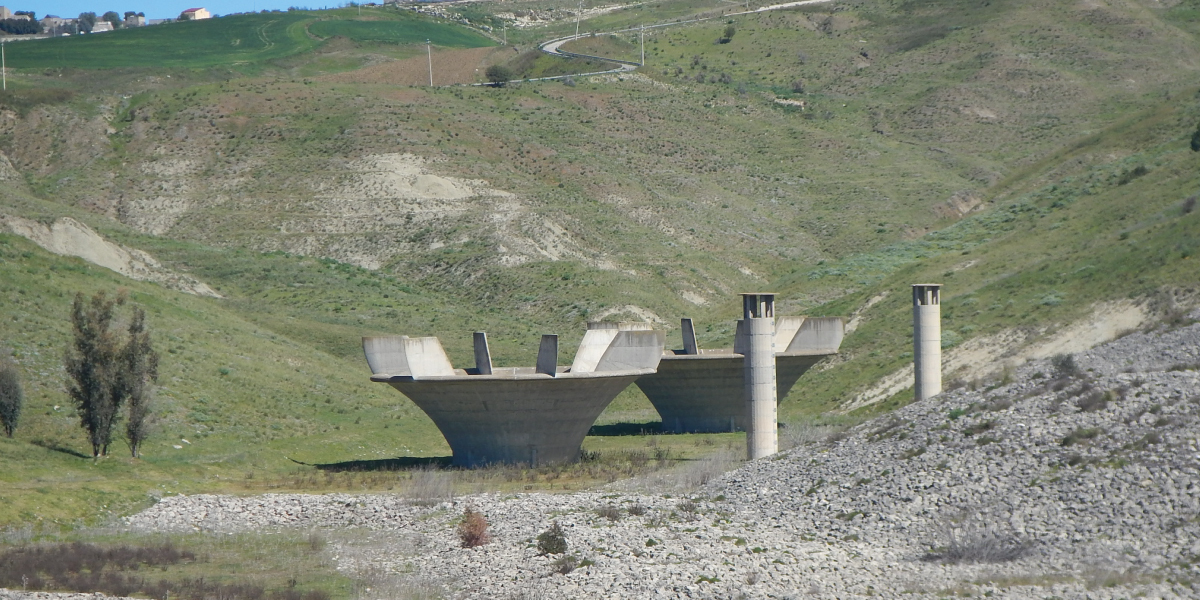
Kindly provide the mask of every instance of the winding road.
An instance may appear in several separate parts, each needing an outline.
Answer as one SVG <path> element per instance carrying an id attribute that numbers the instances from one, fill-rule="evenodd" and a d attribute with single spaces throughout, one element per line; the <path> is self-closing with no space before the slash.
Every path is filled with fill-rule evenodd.
<path id="1" fill-rule="evenodd" d="M 634 70 L 643 65 L 637 62 L 605 57 L 570 52 L 560 49 L 563 44 L 585 36 L 581 34 L 563 37 L 544 42 L 538 46 L 539 50 L 548 54 L 568 58 L 581 58 L 599 60 L 618 64 L 617 68 L 605 71 L 529 79 L 519 81 L 538 81 L 630 71 Z M 607 32 L 587 35 L 607 35 L 647 30 L 712 20 L 793 8 L 801 6 L 832 2 L 834 0 L 802 0 L 798 1 L 766 6 L 755 9 L 738 12 L 658 24 L 634 28 L 629 28 Z"/>

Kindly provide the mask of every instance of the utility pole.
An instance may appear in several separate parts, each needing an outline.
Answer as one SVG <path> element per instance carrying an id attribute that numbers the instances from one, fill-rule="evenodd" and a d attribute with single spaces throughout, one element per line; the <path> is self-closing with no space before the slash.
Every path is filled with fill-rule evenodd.
<path id="1" fill-rule="evenodd" d="M 503 26 L 503 45 L 507 47 L 507 25 L 506 22 Z"/>
<path id="2" fill-rule="evenodd" d="M 431 43 L 429 39 L 426 40 L 427 48 L 427 52 L 429 71 L 429 82 L 430 87 L 434 87 L 431 55 Z"/>
<path id="3" fill-rule="evenodd" d="M 579 4 L 579 8 L 577 12 L 577 22 L 575 38 L 578 39 L 580 34 L 580 22 L 582 11 L 582 6 L 583 0 L 580 0 Z"/>
<path id="4" fill-rule="evenodd" d="M 2 74 L 2 79 L 3 85 L 2 89 L 6 91 L 6 64 L 4 52 L 4 42 L 0 40 L 0 74 Z"/>
<path id="5" fill-rule="evenodd" d="M 640 38 L 641 55 L 640 66 L 644 66 L 645 62 L 644 41 L 644 36 L 645 30 L 643 22 L 641 25 L 641 34 Z"/>

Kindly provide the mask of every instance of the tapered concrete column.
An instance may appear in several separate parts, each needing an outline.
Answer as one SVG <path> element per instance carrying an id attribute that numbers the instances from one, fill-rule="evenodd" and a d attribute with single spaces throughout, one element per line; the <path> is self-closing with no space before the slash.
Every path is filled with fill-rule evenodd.
<path id="1" fill-rule="evenodd" d="M 939 394 L 942 390 L 941 354 L 940 299 L 940 284 L 914 284 L 913 289 L 913 301 L 915 400 L 919 401 Z"/>
<path id="2" fill-rule="evenodd" d="M 743 295 L 742 341 L 740 345 L 744 355 L 744 395 L 746 406 L 747 454 L 750 461 L 774 454 L 777 450 L 777 427 L 776 372 L 774 340 L 775 334 L 775 319 L 773 311 L 774 293 L 748 293 Z"/>

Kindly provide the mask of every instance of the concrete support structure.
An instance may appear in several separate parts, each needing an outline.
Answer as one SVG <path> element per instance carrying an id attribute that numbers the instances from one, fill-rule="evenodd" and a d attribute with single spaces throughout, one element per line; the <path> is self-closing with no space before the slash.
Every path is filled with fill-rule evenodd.
<path id="1" fill-rule="evenodd" d="M 684 349 L 667 351 L 656 373 L 638 378 L 637 384 L 662 417 L 663 430 L 673 432 L 728 432 L 746 430 L 745 406 L 743 336 L 736 337 L 734 349 L 701 349 L 697 347 L 691 320 L 682 319 Z M 825 357 L 837 354 L 844 331 L 844 319 L 839 317 L 823 317 L 783 316 L 776 319 L 774 334 L 776 374 L 776 400 L 781 401 L 806 371 Z M 739 332 L 745 328 L 739 324 Z"/>
<path id="2" fill-rule="evenodd" d="M 744 350 L 743 377 L 747 440 L 747 457 L 751 460 L 762 458 L 778 451 L 778 435 L 776 381 L 774 293 L 748 293 L 743 295 L 742 346 Z"/>
<path id="3" fill-rule="evenodd" d="M 364 350 L 374 381 L 387 383 L 412 400 L 435 422 L 453 451 L 453 465 L 472 467 L 496 463 L 511 463 L 536 465 L 577 460 L 585 434 L 610 401 L 638 377 L 653 373 L 663 355 L 664 334 L 658 331 L 625 329 L 604 323 L 587 332 L 572 368 L 555 366 L 558 336 L 543 336 L 536 367 L 506 368 L 492 366 L 485 333 L 475 333 L 475 369 L 453 369 L 437 337 L 415 338 L 396 336 L 362 338 Z"/>
<path id="4" fill-rule="evenodd" d="M 913 284 L 913 303 L 915 400 L 919 401 L 939 394 L 942 390 L 940 304 L 940 284 Z"/>

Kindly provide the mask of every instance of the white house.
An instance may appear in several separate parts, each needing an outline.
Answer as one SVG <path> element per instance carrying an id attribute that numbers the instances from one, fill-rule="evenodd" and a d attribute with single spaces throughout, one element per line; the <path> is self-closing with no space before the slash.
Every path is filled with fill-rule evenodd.
<path id="1" fill-rule="evenodd" d="M 200 8 L 191 8 L 182 12 L 180 16 L 180 20 L 198 20 L 211 18 L 211 13 L 201 6 Z"/>

